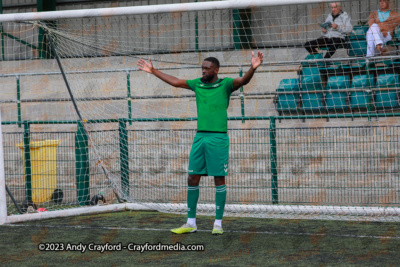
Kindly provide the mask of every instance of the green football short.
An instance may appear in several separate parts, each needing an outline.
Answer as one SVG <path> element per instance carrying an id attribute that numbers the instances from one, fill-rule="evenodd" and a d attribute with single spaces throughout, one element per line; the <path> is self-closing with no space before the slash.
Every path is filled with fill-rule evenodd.
<path id="1" fill-rule="evenodd" d="M 229 146 L 229 138 L 227 133 L 220 133 L 198 132 L 195 137 L 192 146 L 189 161 L 189 175 L 197 175 L 220 176 L 224 176 L 228 175 Z"/>

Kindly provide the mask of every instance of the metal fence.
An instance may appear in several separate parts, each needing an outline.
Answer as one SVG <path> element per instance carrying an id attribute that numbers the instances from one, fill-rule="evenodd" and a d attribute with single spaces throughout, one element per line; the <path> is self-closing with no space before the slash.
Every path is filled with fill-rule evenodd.
<path id="1" fill-rule="evenodd" d="M 274 128 L 244 129 L 229 129 L 230 149 L 229 173 L 227 177 L 228 193 L 227 203 L 258 204 L 304 204 L 323 205 L 396 206 L 400 205 L 400 126 L 371 127 Z M 171 202 L 182 203 L 186 202 L 187 170 L 189 154 L 195 130 L 127 130 L 127 152 L 121 154 L 121 129 L 114 130 L 93 132 L 90 134 L 97 143 L 96 147 L 104 157 L 104 163 L 115 177 L 127 180 L 129 194 L 135 201 L 154 202 Z M 62 140 L 57 149 L 57 187 L 65 192 L 64 202 L 72 204 L 81 203 L 78 198 L 81 187 L 77 186 L 78 176 L 76 132 L 30 132 L 31 141 L 53 139 Z M 25 133 L 5 132 L 3 136 L 5 160 L 6 183 L 18 201 L 24 200 L 27 194 L 26 177 L 21 149 L 16 146 L 24 142 Z M 88 149 L 89 155 L 87 167 L 90 186 L 86 192 L 91 196 L 107 185 L 104 174 L 98 170 L 92 149 Z M 215 193 L 213 178 L 203 178 L 201 182 L 200 203 L 214 203 Z"/>

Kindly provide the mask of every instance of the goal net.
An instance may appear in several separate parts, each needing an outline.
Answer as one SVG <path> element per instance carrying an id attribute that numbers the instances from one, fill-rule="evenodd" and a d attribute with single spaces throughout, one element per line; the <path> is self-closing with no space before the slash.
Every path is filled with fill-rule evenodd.
<path id="1" fill-rule="evenodd" d="M 240 77 L 250 68 L 251 51 L 264 53 L 264 61 L 249 84 L 232 93 L 228 113 L 229 118 L 230 154 L 226 216 L 255 216 L 275 218 L 309 218 L 355 220 L 398 220 L 399 208 L 400 149 L 399 66 L 398 48 L 400 32 L 397 24 L 382 52 L 376 51 L 367 57 L 368 43 L 368 15 L 379 7 L 367 1 L 347 1 L 333 4 L 342 10 L 335 19 L 341 30 L 326 18 L 333 12 L 328 1 L 212 1 L 194 3 L 0 15 L 2 33 L 0 78 L 2 122 L 5 166 L 5 182 L 9 192 L 3 197 L 7 199 L 7 222 L 121 209 L 149 209 L 167 212 L 186 213 L 187 172 L 189 154 L 197 123 L 196 99 L 192 91 L 175 88 L 138 69 L 137 59 L 151 59 L 156 69 L 183 79 L 194 79 L 201 76 L 200 66 L 204 58 L 211 56 L 220 59 L 219 77 Z M 203 177 L 200 185 L 199 214 L 215 215 L 215 179 Z M 332 43 L 321 44 L 312 55 L 304 48 L 322 36 L 322 30 L 341 39 L 332 57 L 326 59 L 326 53 L 332 53 Z M 346 29 L 337 21 L 347 19 L 351 27 Z"/>

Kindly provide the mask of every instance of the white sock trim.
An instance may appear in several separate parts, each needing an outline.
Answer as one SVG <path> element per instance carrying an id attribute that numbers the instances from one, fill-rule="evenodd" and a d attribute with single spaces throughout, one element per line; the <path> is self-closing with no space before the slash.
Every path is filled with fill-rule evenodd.
<path id="1" fill-rule="evenodd" d="M 196 226 L 196 218 L 187 218 L 187 224 L 191 225 L 192 226 Z"/>

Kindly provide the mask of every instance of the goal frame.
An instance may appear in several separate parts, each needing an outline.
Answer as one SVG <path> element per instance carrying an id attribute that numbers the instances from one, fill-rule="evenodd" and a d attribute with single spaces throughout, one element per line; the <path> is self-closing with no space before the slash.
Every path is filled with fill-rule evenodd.
<path id="1" fill-rule="evenodd" d="M 4 14 L 0 15 L 0 22 L 14 22 L 27 21 L 50 20 L 74 18 L 99 17 L 133 15 L 170 13 L 178 12 L 191 11 L 221 10 L 226 9 L 241 9 L 261 7 L 270 6 L 319 3 L 329 3 L 333 1 L 325 0 L 308 0 L 304 1 L 298 0 L 271 0 L 267 1 L 263 0 L 229 0 L 225 1 L 185 3 L 158 5 L 123 7 L 105 8 L 58 11 L 38 12 L 34 12 L 10 14 Z M 336 2 L 341 2 L 345 0 L 340 0 Z"/>

